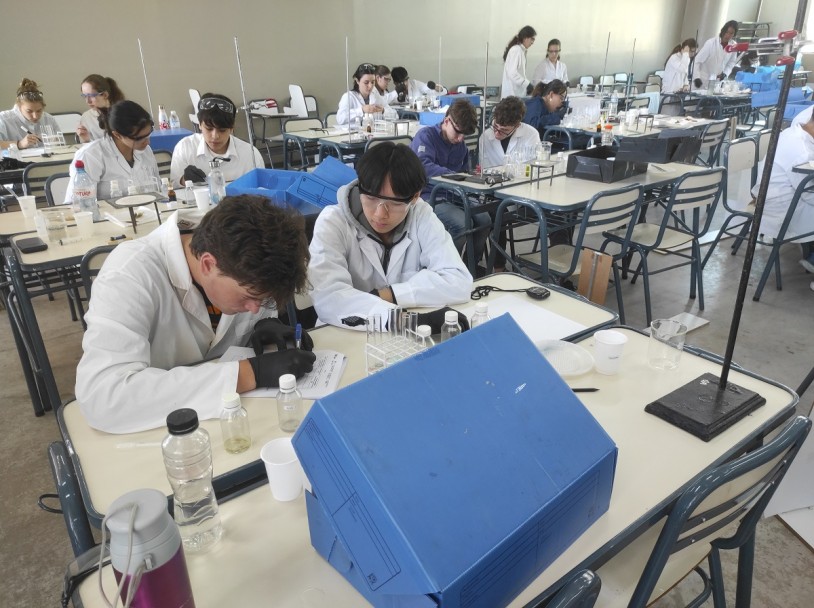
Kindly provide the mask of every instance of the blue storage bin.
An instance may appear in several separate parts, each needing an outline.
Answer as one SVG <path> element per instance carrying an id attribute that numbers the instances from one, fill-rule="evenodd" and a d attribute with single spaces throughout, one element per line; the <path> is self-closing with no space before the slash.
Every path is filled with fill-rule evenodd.
<path id="1" fill-rule="evenodd" d="M 337 203 L 337 192 L 340 187 L 347 184 L 356 179 L 356 171 L 335 158 L 327 156 L 312 173 L 302 172 L 295 172 L 296 178 L 292 184 L 287 188 L 287 193 L 308 203 L 318 208 Z"/>
<path id="2" fill-rule="evenodd" d="M 285 191 L 295 182 L 299 174 L 297 171 L 290 171 L 259 168 L 247 173 L 226 186 L 226 194 L 230 196 L 242 194 L 250 194 L 264 196 L 269 196 L 269 191 Z"/>
<path id="3" fill-rule="evenodd" d="M 426 126 L 433 126 L 441 123 L 447 114 L 443 113 L 425 111 L 427 112 L 419 112 L 419 124 Z"/>
<path id="4" fill-rule="evenodd" d="M 466 99 L 470 101 L 475 107 L 479 107 L 481 100 L 481 96 L 473 94 L 448 94 L 439 96 L 441 106 L 446 106 L 450 105 L 454 102 L 459 99 Z"/>

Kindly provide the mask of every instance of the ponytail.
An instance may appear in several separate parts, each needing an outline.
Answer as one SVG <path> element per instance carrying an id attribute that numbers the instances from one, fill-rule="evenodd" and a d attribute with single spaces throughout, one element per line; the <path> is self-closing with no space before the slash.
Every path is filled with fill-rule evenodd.
<path id="1" fill-rule="evenodd" d="M 514 46 L 521 43 L 524 39 L 536 37 L 537 34 L 535 29 L 531 25 L 526 25 L 512 38 L 504 50 L 503 57 L 504 63 L 510 50 Z"/>

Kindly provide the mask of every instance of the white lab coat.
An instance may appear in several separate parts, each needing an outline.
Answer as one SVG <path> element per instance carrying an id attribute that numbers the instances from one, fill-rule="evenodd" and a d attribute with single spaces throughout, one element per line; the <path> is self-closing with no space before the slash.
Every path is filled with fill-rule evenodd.
<path id="1" fill-rule="evenodd" d="M 807 175 L 791 171 L 796 166 L 814 160 L 814 139 L 799 125 L 792 125 L 780 134 L 770 178 L 760 229 L 764 236 L 773 238 L 777 236 L 797 187 Z M 814 231 L 814 193 L 803 194 L 799 201 L 786 233 L 786 238 Z M 752 190 L 753 197 L 758 195 L 759 181 Z M 759 175 L 762 175 L 764 162 L 760 162 Z M 814 241 L 814 236 L 808 236 L 803 241 Z"/>
<path id="2" fill-rule="evenodd" d="M 814 112 L 814 106 L 810 106 L 810 107 L 800 111 L 797 115 L 793 117 L 791 125 L 802 124 L 808 122 L 812 119 L 812 115 Z"/>
<path id="3" fill-rule="evenodd" d="M 688 77 L 690 58 L 688 53 L 680 52 L 671 55 L 666 62 L 665 67 L 661 90 L 662 93 L 673 93 L 682 90 L 684 86 L 688 84 Z"/>
<path id="4" fill-rule="evenodd" d="M 80 124 L 86 128 L 90 137 L 90 141 L 101 139 L 105 136 L 105 131 L 99 125 L 98 119 L 100 114 L 97 110 L 91 109 L 87 109 L 82 115 L 80 119 Z"/>
<path id="5" fill-rule="evenodd" d="M 29 132 L 40 138 L 42 126 L 50 126 L 55 134 L 59 132 L 59 127 L 55 119 L 50 114 L 43 112 L 38 122 L 30 122 L 23 116 L 16 104 L 9 110 L 0 112 L 0 141 L 7 141 L 18 142 Z"/>
<path id="6" fill-rule="evenodd" d="M 226 181 L 231 182 L 256 168 L 265 168 L 265 164 L 260 153 L 255 147 L 244 141 L 237 138 L 232 135 L 226 153 L 221 155 L 214 154 L 208 147 L 202 134 L 196 133 L 182 139 L 173 150 L 171 165 L 171 177 L 174 187 L 180 188 L 185 168 L 190 165 L 196 166 L 206 174 L 210 171 L 209 162 L 217 157 L 231 159 L 227 162 L 222 162 L 220 167 Z"/>
<path id="7" fill-rule="evenodd" d="M 722 73 L 729 76 L 738 59 L 738 53 L 727 53 L 721 45 L 720 37 L 716 36 L 706 41 L 695 57 L 693 68 L 693 80 L 697 78 L 701 80 L 702 85 L 701 88 L 706 88 L 711 77 L 717 80 L 717 76 Z"/>
<path id="8" fill-rule="evenodd" d="M 398 95 L 396 91 L 387 91 L 383 94 L 378 91 L 374 85 L 374 87 L 370 96 L 370 103 L 385 108 L 391 103 L 397 100 Z"/>
<path id="9" fill-rule="evenodd" d="M 130 166 L 118 149 L 110 136 L 106 135 L 101 139 L 84 144 L 75 154 L 69 169 L 70 178 L 66 192 L 65 203 L 71 202 L 73 195 L 73 184 L 75 176 L 75 161 L 80 160 L 84 162 L 86 172 L 97 185 L 97 199 L 102 200 L 110 198 L 111 181 L 116 179 L 123 194 L 127 194 L 131 183 L 141 192 L 156 191 L 160 184 L 159 173 L 155 158 L 150 147 L 134 151 L 134 166 Z"/>
<path id="10" fill-rule="evenodd" d="M 316 311 L 321 321 L 343 327 L 342 319 L 353 316 L 364 318 L 374 314 L 385 314 L 395 306 L 368 292 L 390 285 L 399 306 L 408 308 L 422 306 L 439 307 L 468 301 L 472 288 L 472 278 L 446 230 L 429 205 L 419 198 L 408 212 L 404 236 L 392 247 L 387 272 L 383 271 L 382 260 L 384 248 L 352 215 L 348 200 L 350 189 L 356 185 L 356 180 L 338 191 L 338 205 L 326 206 L 317 219 L 310 248 L 309 280 L 313 286 L 312 297 Z"/>
<path id="11" fill-rule="evenodd" d="M 504 157 L 511 154 L 514 150 L 526 146 L 534 146 L 540 142 L 540 135 L 537 129 L 525 123 L 520 123 L 517 129 L 511 137 L 506 152 L 504 152 L 501 142 L 496 139 L 493 129 L 489 128 L 480 136 L 479 143 L 479 148 L 482 152 L 482 168 L 487 169 L 504 165 Z"/>
<path id="12" fill-rule="evenodd" d="M 343 94 L 339 102 L 336 118 L 337 124 L 344 125 L 351 123 L 356 117 L 361 121 L 364 113 L 363 106 L 374 103 L 372 95 L 367 103 L 358 91 L 352 90 Z"/>
<path id="13" fill-rule="evenodd" d="M 78 365 L 75 392 L 82 411 L 90 427 L 113 433 L 127 433 L 164 426 L 167 414 L 176 409 L 186 407 L 195 409 L 202 420 L 219 416 L 222 395 L 237 388 L 238 362 L 221 363 L 212 361 L 193 367 L 186 367 L 201 361 L 219 358 L 230 345 L 247 346 L 253 326 L 259 319 L 277 314 L 271 310 L 222 316 L 216 332 L 212 330 L 204 299 L 193 283 L 181 242 L 176 212 L 148 236 L 120 245 L 109 255 L 93 285 L 93 291 L 86 316 L 87 328 L 83 340 L 83 355 Z"/>
<path id="14" fill-rule="evenodd" d="M 511 96 L 523 97 L 527 95 L 526 91 L 530 81 L 526 77 L 526 56 L 527 50 L 522 44 L 518 43 L 511 47 L 508 52 L 504 65 L 501 89 L 501 99 Z"/>
<path id="15" fill-rule="evenodd" d="M 547 84 L 553 80 L 558 79 L 564 83 L 568 83 L 567 67 L 563 62 L 558 60 L 553 64 L 545 57 L 535 69 L 532 81 L 535 85 L 540 82 Z M 525 90 L 522 95 L 525 96 Z"/>

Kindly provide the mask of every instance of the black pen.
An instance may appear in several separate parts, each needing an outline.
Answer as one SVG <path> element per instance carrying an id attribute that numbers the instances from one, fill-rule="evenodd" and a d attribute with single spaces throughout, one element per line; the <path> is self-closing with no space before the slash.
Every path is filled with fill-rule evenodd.
<path id="1" fill-rule="evenodd" d="M 21 125 L 20 127 L 22 131 L 28 135 L 32 135 L 33 136 L 39 141 L 41 141 L 41 139 L 37 136 Z"/>
<path id="2" fill-rule="evenodd" d="M 583 393 L 596 392 L 600 389 L 596 388 L 572 388 L 573 393 Z"/>

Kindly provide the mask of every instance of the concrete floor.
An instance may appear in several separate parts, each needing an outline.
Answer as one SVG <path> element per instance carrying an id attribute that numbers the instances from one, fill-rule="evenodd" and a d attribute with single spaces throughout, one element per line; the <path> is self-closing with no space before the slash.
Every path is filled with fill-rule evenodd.
<path id="1" fill-rule="evenodd" d="M 39 607 L 59 605 L 64 570 L 72 555 L 61 516 L 49 514 L 36 507 L 39 494 L 55 491 L 45 453 L 48 443 L 60 439 L 54 415 L 34 418 L 7 319 L 0 319 L 0 367 L 3 380 L 0 389 L 8 431 L 0 435 L 0 459 L 3 463 L 0 484 L 0 570 L 0 606 Z M 734 358 L 741 365 L 796 389 L 814 363 L 814 293 L 808 287 L 814 275 L 806 275 L 797 263 L 799 248 L 788 246 L 782 259 L 784 290 L 778 291 L 770 283 L 759 303 L 751 300 L 757 276 L 752 273 Z M 744 254 L 731 256 L 726 245 L 718 250 L 705 271 L 706 309 L 699 312 L 697 302 L 688 299 L 689 276 L 686 268 L 656 276 L 652 282 L 654 317 L 669 317 L 684 311 L 709 319 L 709 324 L 689 334 L 688 342 L 719 353 L 724 350 Z M 753 597 L 755 607 L 808 608 L 814 595 L 814 554 L 775 518 L 768 518 L 759 525 Z M 35 307 L 63 399 L 72 395 L 75 368 L 81 353 L 81 329 L 79 323 L 71 322 L 63 296 L 53 303 L 39 297 Z M 644 328 L 645 320 L 641 284 L 624 284 L 627 324 Z M 695 583 L 682 584 L 658 604 L 661 608 L 673 608 L 689 598 Z M 814 388 L 801 397 L 800 413 L 808 414 L 814 397 Z M 769 252 L 761 248 L 756 254 L 755 267 L 761 269 Z M 615 306 L 612 290 L 608 295 L 611 308 Z M 731 559 L 726 564 L 728 575 L 732 575 Z"/>

